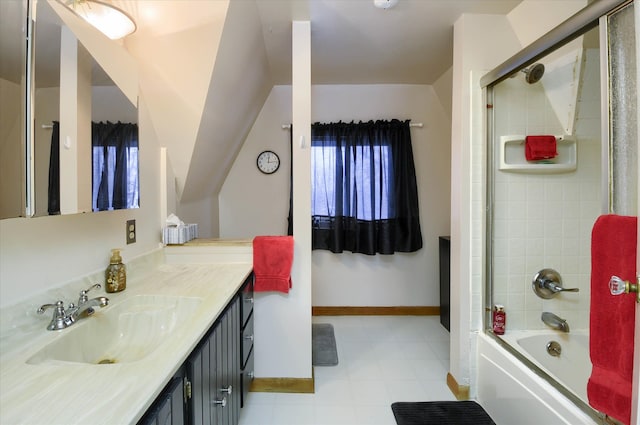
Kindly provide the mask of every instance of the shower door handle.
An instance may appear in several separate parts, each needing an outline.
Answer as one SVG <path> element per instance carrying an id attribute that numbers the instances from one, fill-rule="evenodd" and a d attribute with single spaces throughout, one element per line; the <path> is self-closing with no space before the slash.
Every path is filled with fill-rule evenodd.
<path id="1" fill-rule="evenodd" d="M 616 276 L 612 276 L 609 282 L 610 291 L 612 295 L 621 295 L 627 293 L 636 293 L 636 302 L 640 304 L 640 274 L 637 278 L 639 282 L 635 284 L 628 282 L 630 281 L 625 281 L 620 278 Z"/>

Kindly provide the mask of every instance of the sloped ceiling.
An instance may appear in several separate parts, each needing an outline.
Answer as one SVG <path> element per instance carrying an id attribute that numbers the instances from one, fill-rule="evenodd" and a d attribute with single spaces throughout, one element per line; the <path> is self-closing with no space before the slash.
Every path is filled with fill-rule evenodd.
<path id="1" fill-rule="evenodd" d="M 125 45 L 141 63 L 141 86 L 150 106 L 161 145 L 167 147 L 177 180 L 180 202 L 191 202 L 207 198 L 218 192 L 253 122 L 273 85 L 291 83 L 291 21 L 310 20 L 312 35 L 312 84 L 365 84 L 388 83 L 432 84 L 452 66 L 453 24 L 462 13 L 507 14 L 522 0 L 400 0 L 395 8 L 384 10 L 375 8 L 372 0 L 113 0 L 115 4 L 133 16 L 138 26 L 138 31 L 126 39 Z"/>
<path id="2" fill-rule="evenodd" d="M 264 37 L 274 82 L 278 84 L 291 84 L 291 26 L 292 14 L 300 12 L 299 3 L 307 4 L 311 24 L 312 84 L 369 84 L 386 83 L 433 84 L 453 63 L 453 24 L 462 13 L 507 14 L 523 0 L 399 0 L 397 6 L 387 10 L 375 8 L 373 0 L 257 0 L 262 22 Z"/>

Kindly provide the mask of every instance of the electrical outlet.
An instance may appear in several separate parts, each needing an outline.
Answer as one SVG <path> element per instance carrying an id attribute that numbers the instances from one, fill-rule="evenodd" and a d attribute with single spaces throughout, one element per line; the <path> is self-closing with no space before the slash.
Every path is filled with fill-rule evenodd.
<path id="1" fill-rule="evenodd" d="M 126 223 L 126 242 L 127 244 L 131 244 L 136 242 L 136 221 L 134 220 L 128 220 Z"/>

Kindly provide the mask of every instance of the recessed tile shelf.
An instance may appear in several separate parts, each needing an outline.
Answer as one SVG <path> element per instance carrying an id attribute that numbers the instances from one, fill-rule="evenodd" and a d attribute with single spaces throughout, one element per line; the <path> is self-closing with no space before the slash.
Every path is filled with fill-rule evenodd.
<path id="1" fill-rule="evenodd" d="M 507 135 L 500 137 L 500 145 L 499 143 L 500 157 L 499 170 L 507 172 L 530 173 L 563 173 L 575 171 L 577 167 L 577 149 L 576 138 L 569 136 L 556 136 L 558 156 L 553 159 L 535 162 L 526 160 L 525 155 L 525 135 Z"/>

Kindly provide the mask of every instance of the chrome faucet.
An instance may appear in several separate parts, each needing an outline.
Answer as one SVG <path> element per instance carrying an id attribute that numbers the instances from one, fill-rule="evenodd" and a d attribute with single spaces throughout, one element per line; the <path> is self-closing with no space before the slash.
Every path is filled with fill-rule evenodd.
<path id="1" fill-rule="evenodd" d="M 67 316 L 71 318 L 74 323 L 77 319 L 86 317 L 94 313 L 95 311 L 92 307 L 103 307 L 108 305 L 109 299 L 103 296 L 101 297 L 97 297 L 86 301 L 80 305 L 74 307 L 71 303 L 67 312 Z"/>
<path id="2" fill-rule="evenodd" d="M 542 321 L 548 326 L 552 327 L 554 329 L 567 333 L 571 332 L 569 326 L 565 319 L 563 319 L 554 314 L 550 312 L 543 312 L 541 316 Z"/>
<path id="3" fill-rule="evenodd" d="M 68 310 L 65 310 L 63 301 L 58 301 L 54 304 L 45 304 L 39 307 L 36 313 L 43 314 L 49 307 L 54 309 L 53 317 L 47 328 L 49 330 L 60 330 L 69 327 L 79 319 L 87 317 L 95 312 L 94 307 L 98 306 L 101 307 L 108 305 L 109 301 L 107 297 L 97 297 L 89 300 L 87 294 L 90 290 L 100 288 L 101 284 L 95 284 L 89 288 L 80 292 L 80 294 L 77 306 L 72 303 L 69 304 Z"/>

